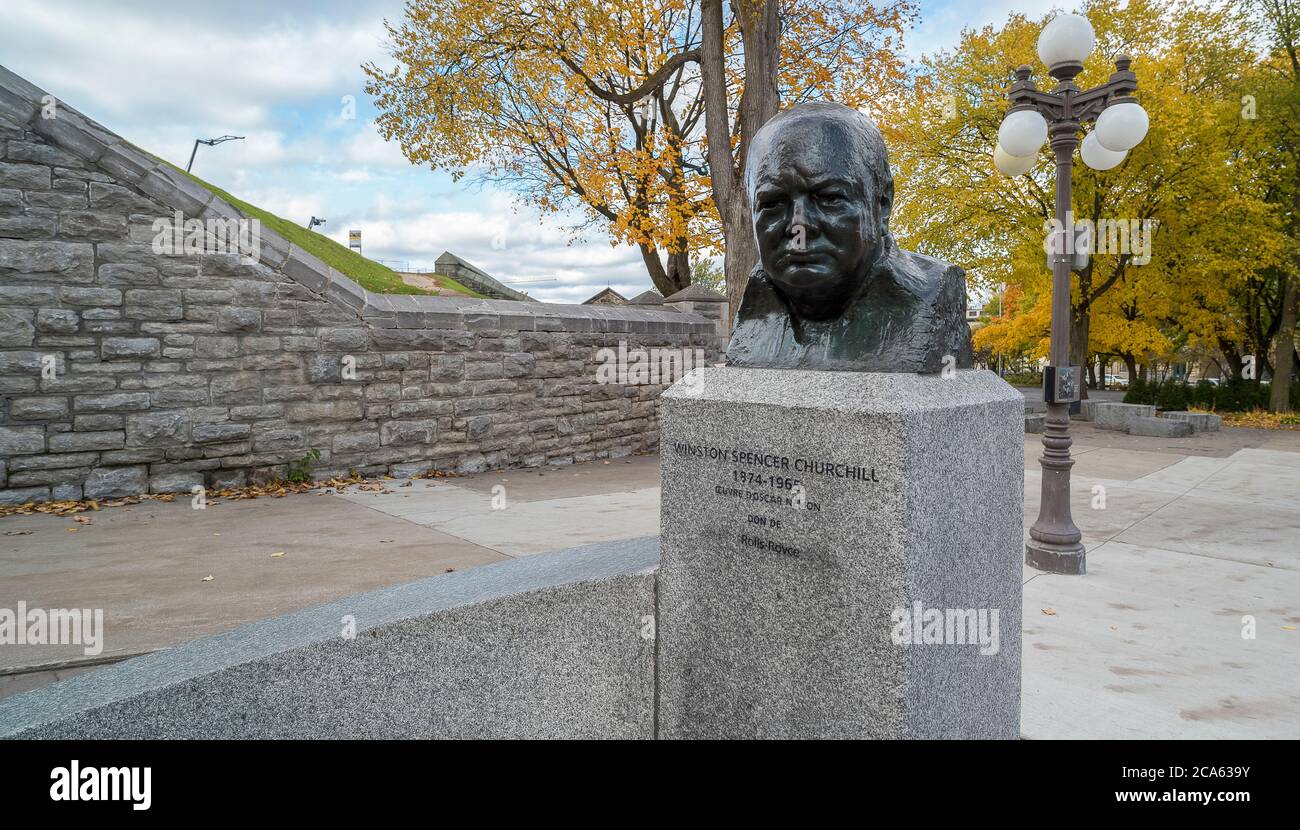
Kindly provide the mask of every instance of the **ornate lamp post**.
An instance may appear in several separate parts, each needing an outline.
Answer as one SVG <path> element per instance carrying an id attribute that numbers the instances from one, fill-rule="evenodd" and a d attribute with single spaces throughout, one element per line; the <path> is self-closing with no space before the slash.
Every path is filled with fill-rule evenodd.
<path id="1" fill-rule="evenodd" d="M 1071 515 L 1070 496 L 1071 447 L 1069 409 L 1080 398 L 1081 367 L 1070 365 L 1071 270 L 1076 258 L 1068 241 L 1074 236 L 1071 202 L 1073 154 L 1081 125 L 1095 119 L 1097 127 L 1082 140 L 1081 155 L 1085 164 L 1098 171 L 1113 168 L 1146 136 L 1149 117 L 1133 97 L 1137 81 L 1127 56 L 1116 57 L 1116 70 L 1105 84 L 1083 91 L 1073 82 L 1095 44 L 1095 34 L 1086 17 L 1063 13 L 1052 20 L 1041 33 L 1037 47 L 1038 55 L 1058 84 L 1051 92 L 1039 90 L 1030 79 L 1031 67 L 1020 66 L 1008 94 L 1011 106 L 999 130 L 994 159 L 997 169 L 1008 176 L 1022 175 L 1034 167 L 1040 149 L 1048 138 L 1055 155 L 1056 183 L 1055 206 L 1056 229 L 1048 249 L 1053 273 L 1050 360 L 1044 372 L 1044 398 L 1047 404 L 1043 442 L 1040 514 L 1031 529 L 1025 560 L 1032 567 L 1053 573 L 1084 574 L 1085 549 Z"/>

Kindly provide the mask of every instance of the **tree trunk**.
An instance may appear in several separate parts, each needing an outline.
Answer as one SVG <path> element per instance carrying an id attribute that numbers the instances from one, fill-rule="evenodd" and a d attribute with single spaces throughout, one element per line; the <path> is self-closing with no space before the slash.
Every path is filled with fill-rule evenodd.
<path id="1" fill-rule="evenodd" d="M 1227 364 L 1226 368 L 1221 366 L 1221 375 L 1224 380 L 1237 380 L 1242 377 L 1243 367 L 1243 361 L 1239 352 L 1233 343 L 1220 339 L 1220 349 Z"/>
<path id="2" fill-rule="evenodd" d="M 666 275 L 674 293 L 688 287 L 691 283 L 691 272 L 689 260 L 689 253 L 685 250 L 667 254 L 667 262 Z M 670 295 L 664 294 L 665 298 Z"/>
<path id="3" fill-rule="evenodd" d="M 666 270 L 656 246 L 648 244 L 640 243 L 639 248 L 648 273 L 655 288 L 665 297 L 675 293 L 690 284 L 690 271 L 686 253 L 668 255 L 668 266 Z"/>
<path id="4" fill-rule="evenodd" d="M 1131 353 L 1121 353 L 1121 357 L 1125 363 L 1127 376 L 1130 387 L 1138 380 L 1137 366 L 1135 356 Z"/>
<path id="5" fill-rule="evenodd" d="M 725 254 L 724 265 L 730 314 L 735 317 L 749 275 L 758 261 L 758 251 L 751 223 L 750 208 L 743 178 L 745 156 L 749 141 L 757 130 L 776 113 L 779 105 L 778 74 L 780 29 L 778 0 L 740 0 L 734 6 L 741 33 L 745 70 L 744 87 L 739 106 L 739 142 L 733 156 L 730 116 L 727 105 L 722 0 L 703 0 L 701 8 L 701 76 L 703 87 L 708 163 L 714 201 L 722 221 Z"/>
<path id="6" fill-rule="evenodd" d="M 1070 365 L 1090 368 L 1088 358 L 1089 344 L 1090 314 L 1087 310 L 1072 308 L 1070 326 Z M 1081 400 L 1088 400 L 1087 385 L 1083 384 L 1080 390 Z"/>
<path id="7" fill-rule="evenodd" d="M 1290 397 L 1290 389 L 1294 370 L 1295 336 L 1297 321 L 1297 276 L 1293 274 L 1285 278 L 1281 322 L 1275 338 L 1276 346 L 1276 355 L 1272 378 L 1270 397 L 1270 412 L 1291 412 Z"/>

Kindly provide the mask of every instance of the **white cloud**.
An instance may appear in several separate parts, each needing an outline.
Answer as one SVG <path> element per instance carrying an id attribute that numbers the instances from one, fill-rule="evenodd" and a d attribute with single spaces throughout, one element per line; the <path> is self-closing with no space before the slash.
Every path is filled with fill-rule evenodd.
<path id="1" fill-rule="evenodd" d="M 223 124 L 234 130 L 266 126 L 270 107 L 316 97 L 338 98 L 346 93 L 364 98 L 361 63 L 384 56 L 378 46 L 383 37 L 380 15 L 368 14 L 359 21 L 309 13 L 277 18 L 250 7 L 246 14 L 204 19 L 201 6 L 91 3 L 50 3 L 45 0 L 5 0 L 3 54 L 9 67 L 101 120 L 139 120 L 144 117 Z"/>
<path id="2" fill-rule="evenodd" d="M 372 123 L 363 125 L 343 143 L 343 159 L 354 164 L 370 165 L 395 169 L 409 169 L 412 165 L 407 159 L 396 141 L 391 142 L 383 140 Z"/>

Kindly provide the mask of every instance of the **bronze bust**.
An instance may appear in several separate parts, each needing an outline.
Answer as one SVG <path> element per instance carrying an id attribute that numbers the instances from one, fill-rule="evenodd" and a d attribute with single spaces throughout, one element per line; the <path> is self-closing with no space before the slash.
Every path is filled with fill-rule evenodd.
<path id="1" fill-rule="evenodd" d="M 839 104 L 805 103 L 777 115 L 757 132 L 747 153 L 746 180 L 761 263 L 752 273 L 742 299 L 727 354 L 727 364 L 741 367 L 794 368 L 846 371 L 938 373 L 946 367 L 969 368 L 973 362 L 966 314 L 965 272 L 953 264 L 897 248 L 887 228 L 894 194 L 884 141 L 875 124 L 863 114 Z"/>

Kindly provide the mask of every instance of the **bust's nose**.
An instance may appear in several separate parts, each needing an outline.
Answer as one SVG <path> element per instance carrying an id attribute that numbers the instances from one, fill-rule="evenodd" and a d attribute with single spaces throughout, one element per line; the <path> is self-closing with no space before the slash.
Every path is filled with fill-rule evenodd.
<path id="1" fill-rule="evenodd" d="M 794 236 L 800 233 L 810 236 L 815 230 L 815 209 L 809 196 L 805 194 L 797 196 L 792 200 L 792 209 L 790 219 L 786 231 L 787 236 Z"/>

